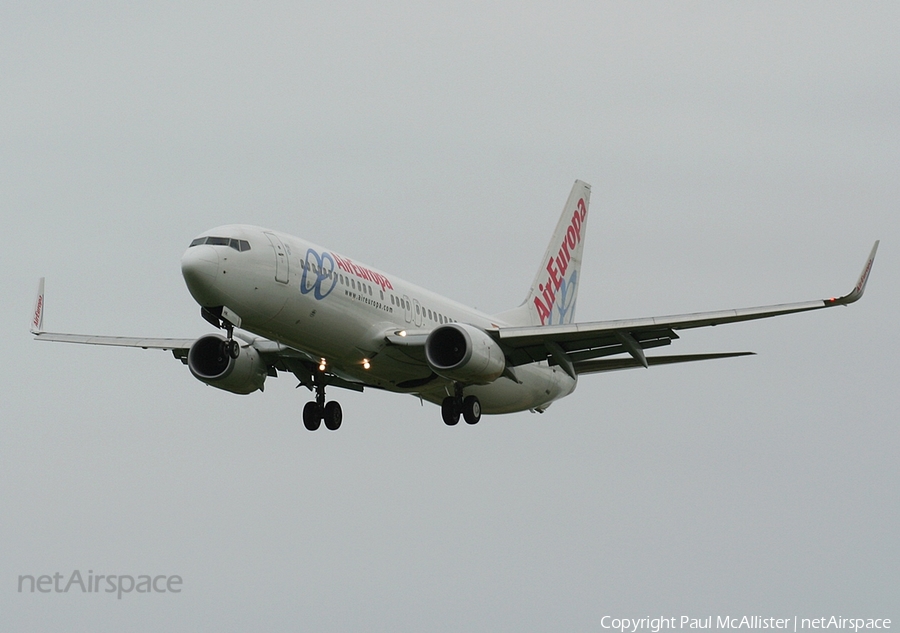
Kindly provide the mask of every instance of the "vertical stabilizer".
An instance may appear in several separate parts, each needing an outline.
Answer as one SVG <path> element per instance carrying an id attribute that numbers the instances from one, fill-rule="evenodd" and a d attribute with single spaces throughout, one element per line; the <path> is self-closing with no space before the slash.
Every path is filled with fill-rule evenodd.
<path id="1" fill-rule="evenodd" d="M 563 324 L 573 323 L 581 267 L 583 247 L 590 196 L 590 185 L 581 181 L 575 181 L 574 185 L 530 289 L 525 302 L 515 309 L 496 315 L 500 319 L 513 326 Z"/>

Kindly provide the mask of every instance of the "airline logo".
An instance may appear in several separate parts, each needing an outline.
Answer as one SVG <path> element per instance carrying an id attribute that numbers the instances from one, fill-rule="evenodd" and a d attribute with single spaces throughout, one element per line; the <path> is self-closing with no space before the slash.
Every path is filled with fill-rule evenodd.
<path id="1" fill-rule="evenodd" d="M 334 289 L 338 281 L 337 269 L 378 285 L 384 290 L 394 289 L 388 278 L 365 267 L 356 264 L 350 260 L 328 252 L 319 253 L 310 247 L 307 252 L 300 283 L 300 292 L 305 295 L 312 293 L 316 300 L 321 300 L 328 296 Z"/>
<path id="2" fill-rule="evenodd" d="M 349 259 L 333 254 L 334 259 L 337 263 L 337 266 L 346 273 L 354 275 L 378 285 L 384 290 L 394 289 L 389 279 L 382 275 L 362 266 L 357 265 Z"/>
<path id="3" fill-rule="evenodd" d="M 870 258 L 867 263 L 865 268 L 855 288 L 855 292 L 860 292 L 865 285 L 870 271 L 873 264 L 874 258 Z"/>
<path id="4" fill-rule="evenodd" d="M 329 253 L 325 252 L 321 254 L 312 249 L 308 249 L 300 283 L 300 292 L 305 295 L 312 291 L 316 300 L 322 300 L 332 292 L 337 282 L 337 277 L 335 273 L 335 261 Z"/>
<path id="5" fill-rule="evenodd" d="M 545 266 L 548 276 L 545 282 L 539 285 L 540 294 L 534 298 L 534 304 L 542 325 L 568 323 L 572 321 L 577 288 L 578 272 L 573 266 L 570 272 L 569 267 L 572 255 L 582 241 L 581 230 L 587 211 L 585 202 L 583 198 L 578 201 L 557 254 L 550 256 Z M 554 320 L 554 309 L 558 315 Z"/>
<path id="6" fill-rule="evenodd" d="M 43 304 L 43 294 L 40 294 L 37 299 L 33 321 L 33 329 L 38 330 L 41 324 L 41 320 Z"/>

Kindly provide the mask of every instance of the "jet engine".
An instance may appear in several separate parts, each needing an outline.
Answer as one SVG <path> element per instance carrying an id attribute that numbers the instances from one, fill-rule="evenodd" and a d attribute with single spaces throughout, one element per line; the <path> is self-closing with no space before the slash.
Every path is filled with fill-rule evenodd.
<path id="1" fill-rule="evenodd" d="M 262 389 L 267 375 L 267 366 L 253 347 L 249 345 L 240 346 L 236 359 L 232 357 L 225 345 L 226 340 L 222 335 L 210 334 L 196 340 L 189 349 L 187 363 L 192 374 L 199 380 L 214 387 L 238 394 L 248 394 Z"/>
<path id="2" fill-rule="evenodd" d="M 455 323 L 439 327 L 431 332 L 425 341 L 425 353 L 428 364 L 435 373 L 446 378 L 468 384 L 488 384 L 497 379 L 503 372 L 506 366 L 505 356 L 501 348 L 485 331 L 467 324 Z"/>

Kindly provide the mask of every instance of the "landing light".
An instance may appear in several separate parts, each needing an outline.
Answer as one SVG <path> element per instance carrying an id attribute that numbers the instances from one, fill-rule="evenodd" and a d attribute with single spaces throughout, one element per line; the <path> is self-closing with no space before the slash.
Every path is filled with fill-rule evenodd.
<path id="1" fill-rule="evenodd" d="M 367 359 L 363 359 L 363 368 L 367 370 L 371 368 L 370 361 Z"/>
<path id="2" fill-rule="evenodd" d="M 402 337 L 403 337 L 407 336 L 407 332 L 404 330 L 402 330 L 398 332 L 398 335 Z"/>
<path id="3" fill-rule="evenodd" d="M 321 357 L 319 367 L 319 371 L 325 372 L 326 368 L 326 359 L 322 358 Z"/>

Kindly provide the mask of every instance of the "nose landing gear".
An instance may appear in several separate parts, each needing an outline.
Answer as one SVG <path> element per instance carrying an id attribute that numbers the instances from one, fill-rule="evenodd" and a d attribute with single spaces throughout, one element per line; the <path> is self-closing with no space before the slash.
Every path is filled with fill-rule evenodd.
<path id="1" fill-rule="evenodd" d="M 233 359 L 237 359 L 240 354 L 240 347 L 238 342 L 232 338 L 232 328 L 228 327 L 228 338 L 222 342 L 222 353 L 227 355 Z"/>
<path id="2" fill-rule="evenodd" d="M 227 356 L 233 359 L 237 359 L 240 354 L 240 345 L 233 337 L 233 333 L 235 325 L 240 326 L 240 318 L 231 311 L 221 306 L 213 308 L 201 307 L 201 316 L 215 327 L 226 330 L 226 340 L 222 342 L 220 352 L 222 357 Z M 230 317 L 236 320 L 236 324 L 224 316 L 226 313 Z"/>

